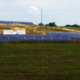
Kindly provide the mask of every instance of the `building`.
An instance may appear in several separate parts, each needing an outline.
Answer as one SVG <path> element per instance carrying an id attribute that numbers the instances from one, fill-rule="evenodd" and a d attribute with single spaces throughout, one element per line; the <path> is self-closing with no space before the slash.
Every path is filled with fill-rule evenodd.
<path id="1" fill-rule="evenodd" d="M 20 35 L 25 34 L 26 34 L 25 30 L 19 30 L 15 31 L 11 30 L 3 30 L 3 35 L 7 35 L 18 34 L 22 34 Z"/>

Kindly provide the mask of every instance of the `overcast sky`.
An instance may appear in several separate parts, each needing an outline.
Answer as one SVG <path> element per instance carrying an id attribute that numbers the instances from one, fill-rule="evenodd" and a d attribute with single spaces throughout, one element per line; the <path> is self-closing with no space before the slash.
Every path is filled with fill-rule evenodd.
<path id="1" fill-rule="evenodd" d="M 43 12 L 43 23 L 46 24 L 50 22 L 54 22 L 59 26 L 63 26 L 67 24 L 76 24 L 80 25 L 80 0 L 0 0 L 0 20 L 9 21 L 19 21 L 34 22 L 32 23 L 37 24 L 41 22 L 41 8 Z"/>

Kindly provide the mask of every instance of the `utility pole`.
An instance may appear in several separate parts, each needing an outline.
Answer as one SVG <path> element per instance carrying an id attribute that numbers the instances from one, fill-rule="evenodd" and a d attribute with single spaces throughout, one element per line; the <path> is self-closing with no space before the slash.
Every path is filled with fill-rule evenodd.
<path id="1" fill-rule="evenodd" d="M 42 8 L 41 10 L 41 27 L 42 25 Z"/>

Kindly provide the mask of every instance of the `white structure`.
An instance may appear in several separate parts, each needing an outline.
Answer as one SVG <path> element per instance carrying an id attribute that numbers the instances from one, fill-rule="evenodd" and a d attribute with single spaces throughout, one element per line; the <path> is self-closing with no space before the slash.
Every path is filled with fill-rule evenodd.
<path id="1" fill-rule="evenodd" d="M 3 30 L 3 34 L 5 35 L 6 34 L 11 35 L 9 34 L 13 34 L 13 30 Z"/>
<path id="2" fill-rule="evenodd" d="M 6 35 L 18 34 L 26 34 L 25 30 L 18 30 L 14 32 L 13 30 L 3 30 L 3 34 Z"/>
<path id="3" fill-rule="evenodd" d="M 13 32 L 13 34 L 17 34 L 17 32 Z"/>
<path id="4" fill-rule="evenodd" d="M 25 30 L 17 30 L 17 34 L 26 34 Z"/>

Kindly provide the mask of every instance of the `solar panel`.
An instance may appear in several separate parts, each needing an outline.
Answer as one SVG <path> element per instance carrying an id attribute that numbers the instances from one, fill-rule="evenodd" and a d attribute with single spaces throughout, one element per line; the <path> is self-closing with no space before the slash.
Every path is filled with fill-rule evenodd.
<path id="1" fill-rule="evenodd" d="M 4 35 L 0 34 L 0 37 L 5 37 L 7 35 Z"/>
<path id="2" fill-rule="evenodd" d="M 7 21 L 3 21 L 3 23 L 7 23 Z"/>
<path id="3" fill-rule="evenodd" d="M 23 24 L 25 24 L 25 22 L 20 22 Z"/>
<path id="4" fill-rule="evenodd" d="M 0 21 L 0 23 L 16 23 L 27 24 L 33 24 L 33 22 L 26 22 L 14 21 Z"/>
<path id="5" fill-rule="evenodd" d="M 18 23 L 15 21 L 13 21 L 13 23 Z"/>
<path id="6" fill-rule="evenodd" d="M 79 35 L 74 36 L 77 38 L 79 38 Z"/>
<path id="7" fill-rule="evenodd" d="M 12 23 L 13 23 L 13 21 L 9 21 Z"/>
<path id="8" fill-rule="evenodd" d="M 43 40 L 51 40 L 51 36 L 49 35 L 43 35 L 42 38 L 43 36 Z"/>
<path id="9" fill-rule="evenodd" d="M 34 38 L 35 36 L 35 40 L 43 40 L 43 39 L 42 35 L 35 35 Z"/>
<path id="10" fill-rule="evenodd" d="M 7 37 L 0 37 L 0 41 L 9 41 L 9 38 Z"/>
<path id="11" fill-rule="evenodd" d="M 48 33 L 52 35 L 57 35 L 62 36 L 66 36 L 74 38 L 79 38 L 78 34 L 79 36 L 80 34 L 80 33 L 70 32 L 66 32 L 54 31 L 46 31 L 46 33 Z"/>
<path id="12" fill-rule="evenodd" d="M 60 40 L 60 36 L 52 36 L 52 40 Z"/>
<path id="13" fill-rule="evenodd" d="M 31 24 L 33 24 L 33 22 L 28 23 Z"/>
<path id="14" fill-rule="evenodd" d="M 8 37 L 13 37 L 15 35 L 4 35 Z"/>
<path id="15" fill-rule="evenodd" d="M 0 21 L 1 24 L 3 22 L 1 21 Z"/>
<path id="16" fill-rule="evenodd" d="M 31 24 L 28 22 L 26 22 L 26 24 Z"/>
<path id="17" fill-rule="evenodd" d="M 13 36 L 8 38 L 10 39 L 8 40 L 16 41 L 17 39 L 17 37 Z"/>
<path id="18" fill-rule="evenodd" d="M 26 37 L 24 36 L 17 36 L 17 39 L 20 40 L 26 40 Z"/>
<path id="19" fill-rule="evenodd" d="M 70 40 L 68 36 L 60 36 L 61 40 Z"/>
<path id="20" fill-rule="evenodd" d="M 17 22 L 20 23 L 22 22 Z"/>
<path id="21" fill-rule="evenodd" d="M 27 34 L 26 37 L 30 36 L 34 36 L 34 34 Z"/>
<path id="22" fill-rule="evenodd" d="M 6 21 L 6 23 L 10 23 L 10 21 Z M 4 22 L 5 24 L 5 21 Z"/>
<path id="23" fill-rule="evenodd" d="M 34 36 L 26 36 L 26 40 L 35 40 Z"/>

